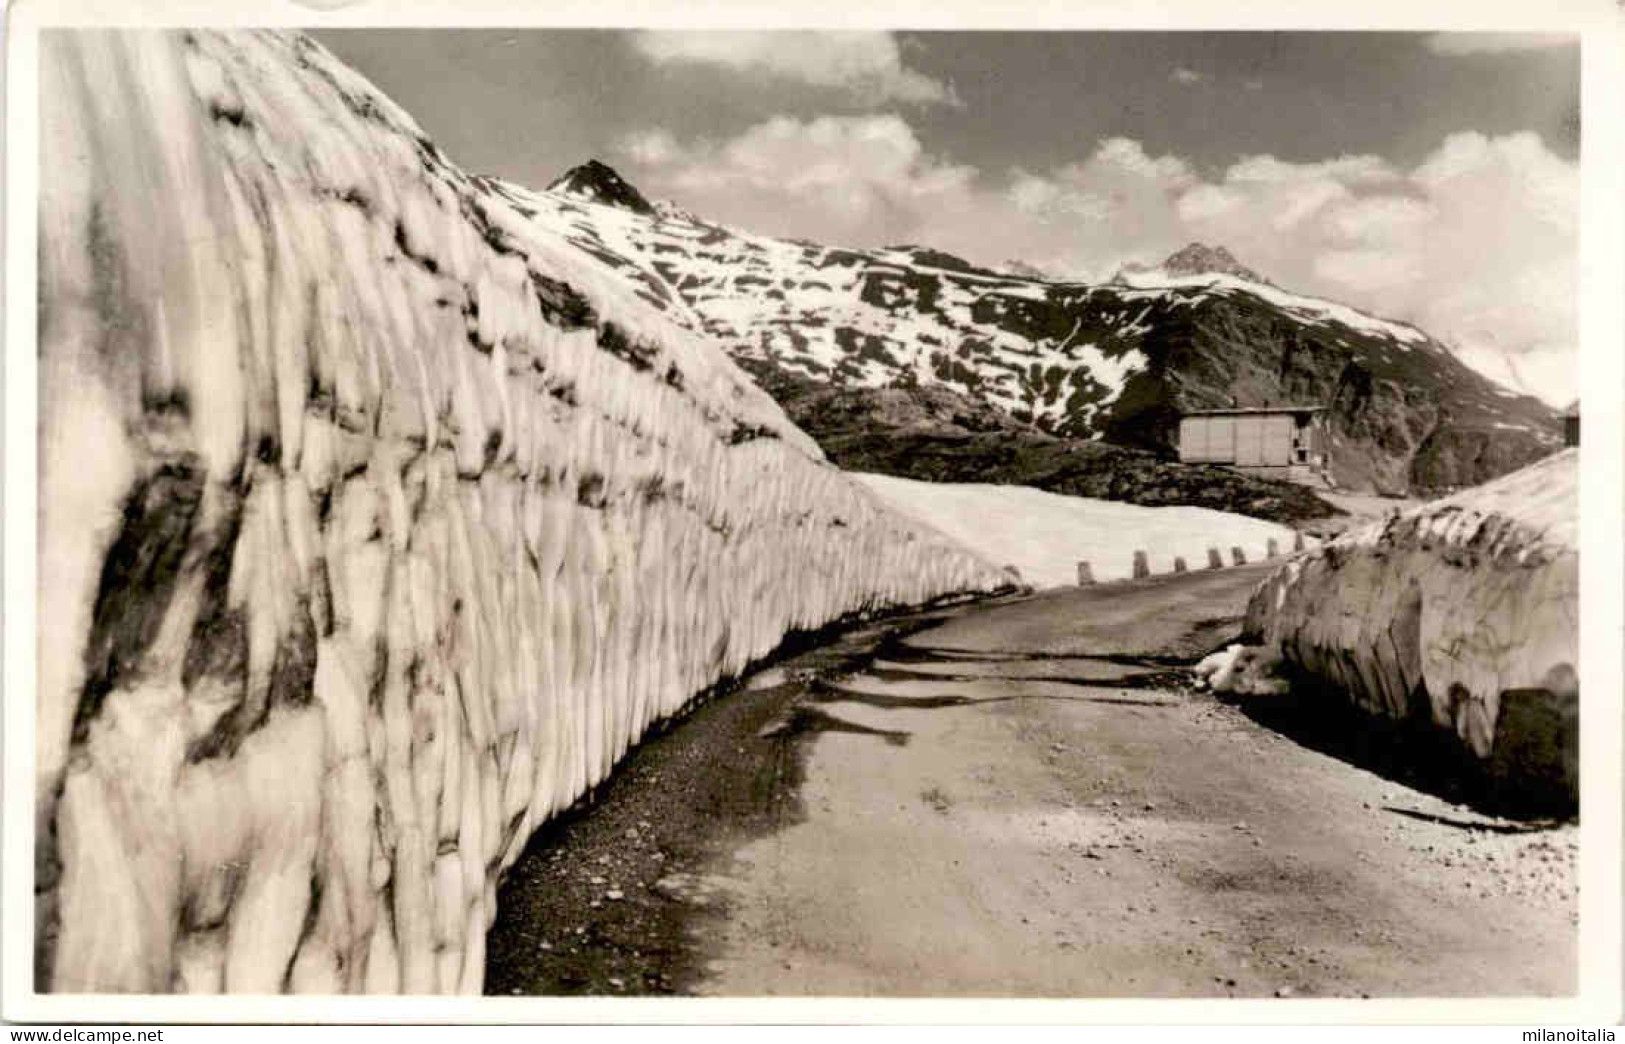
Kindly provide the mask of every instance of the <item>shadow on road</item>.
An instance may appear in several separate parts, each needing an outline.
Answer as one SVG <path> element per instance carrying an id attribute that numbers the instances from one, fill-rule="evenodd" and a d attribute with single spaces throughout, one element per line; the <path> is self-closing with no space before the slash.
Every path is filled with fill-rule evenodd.
<path id="1" fill-rule="evenodd" d="M 1531 830 L 1574 818 L 1577 812 L 1563 795 L 1495 779 L 1452 736 L 1425 719 L 1403 720 L 1380 718 L 1350 706 L 1341 693 L 1323 687 L 1297 681 L 1288 695 L 1270 696 L 1221 697 L 1257 723 L 1311 749 L 1387 779 L 1488 815 L 1523 821 Z"/>
<path id="2" fill-rule="evenodd" d="M 1532 833 L 1547 829 L 1556 824 L 1552 820 L 1539 820 L 1515 823 L 1489 823 L 1437 815 L 1406 808 L 1389 805 L 1383 806 L 1383 810 L 1415 820 L 1443 825 L 1465 830 L 1478 830 L 1502 834 L 1513 834 Z"/>

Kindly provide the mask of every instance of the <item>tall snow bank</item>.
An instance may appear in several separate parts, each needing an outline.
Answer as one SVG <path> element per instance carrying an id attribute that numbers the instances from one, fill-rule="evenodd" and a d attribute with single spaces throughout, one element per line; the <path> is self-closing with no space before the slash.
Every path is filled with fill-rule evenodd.
<path id="1" fill-rule="evenodd" d="M 1577 794 L 1578 638 L 1577 450 L 1566 450 L 1494 482 L 1414 508 L 1339 538 L 1286 565 L 1263 584 L 1250 601 L 1246 622 L 1251 637 L 1277 643 L 1291 669 L 1329 684 L 1372 714 L 1426 721 L 1451 731 L 1497 780 L 1571 798 Z"/>
<path id="2" fill-rule="evenodd" d="M 935 483 L 875 474 L 855 475 L 894 510 L 932 526 L 996 562 L 1016 566 L 1024 580 L 1040 588 L 1075 584 L 1078 561 L 1088 561 L 1096 581 L 1131 578 L 1136 551 L 1145 551 L 1151 573 L 1173 572 L 1175 558 L 1183 558 L 1192 571 L 1206 567 L 1208 548 L 1218 549 L 1226 565 L 1232 563 L 1231 549 L 1240 547 L 1249 563 L 1265 560 L 1271 539 L 1282 554 L 1292 550 L 1295 533 L 1288 527 L 1231 513 L 1196 507 L 1149 507 L 1053 493 L 1031 487 L 974 483 Z"/>
<path id="3" fill-rule="evenodd" d="M 451 166 L 405 114 L 307 38 L 271 33 L 74 32 L 43 36 L 40 286 L 41 436 L 37 841 L 38 985 L 68 991 L 478 991 L 497 880 L 537 826 L 596 783 L 648 726 L 772 649 L 785 633 L 853 613 L 1003 584 L 999 571 L 935 532 L 898 517 L 835 469 L 710 343 L 675 328 L 488 187 Z"/>

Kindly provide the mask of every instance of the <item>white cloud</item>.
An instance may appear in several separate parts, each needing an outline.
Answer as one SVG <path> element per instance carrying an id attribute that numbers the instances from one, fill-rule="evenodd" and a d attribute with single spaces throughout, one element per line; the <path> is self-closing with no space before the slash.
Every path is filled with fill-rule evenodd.
<path id="1" fill-rule="evenodd" d="M 1419 278 L 1422 274 L 1420 266 L 1411 258 L 1378 248 L 1356 248 L 1342 250 L 1332 249 L 1314 258 L 1314 274 L 1321 279 L 1360 292 L 1370 293 L 1392 289 Z"/>
<path id="2" fill-rule="evenodd" d="M 1400 168 L 1377 156 L 1340 156 L 1307 163 L 1250 155 L 1223 171 L 1204 175 L 1178 156 L 1152 154 L 1131 138 L 1106 139 L 1078 161 L 1047 170 L 979 171 L 929 154 L 907 122 L 897 115 L 768 120 L 723 143 L 677 142 L 656 132 L 627 139 L 622 149 L 636 164 L 635 182 L 655 196 L 669 196 L 703 215 L 758 231 L 857 247 L 917 241 L 993 266 L 1013 257 L 1050 271 L 1083 279 L 1106 279 L 1126 260 L 1155 261 L 1193 240 L 1226 245 L 1244 262 L 1287 288 L 1341 300 L 1381 315 L 1415 322 L 1497 377 L 1518 380 L 1555 404 L 1573 399 L 1576 334 L 1578 173 L 1530 133 L 1491 137 L 1472 132 L 1450 135 L 1413 168 Z"/>
<path id="3" fill-rule="evenodd" d="M 1012 173 L 1012 182 L 1008 192 L 1009 198 L 1022 213 L 1042 221 L 1050 221 L 1059 216 L 1072 217 L 1088 221 L 1101 221 L 1109 215 L 1111 201 L 1104 196 L 1084 190 L 1070 189 L 1053 179 L 1018 170 Z"/>
<path id="4" fill-rule="evenodd" d="M 648 31 L 633 33 L 632 44 L 638 52 L 659 63 L 685 63 L 709 65 L 742 72 L 764 72 L 815 86 L 843 88 L 856 96 L 882 103 L 891 101 L 918 104 L 959 104 L 950 86 L 907 67 L 894 34 L 882 31 L 783 30 L 779 31 Z"/>
<path id="5" fill-rule="evenodd" d="M 1346 184 L 1371 185 L 1393 180 L 1399 175 L 1381 157 L 1370 155 L 1347 155 L 1311 163 L 1286 162 L 1266 153 L 1243 158 L 1230 168 L 1225 180 L 1234 182 L 1301 183 L 1317 180 L 1332 180 Z"/>
<path id="6" fill-rule="evenodd" d="M 1425 200 L 1406 196 L 1385 195 L 1357 198 L 1327 214 L 1326 231 L 1330 240 L 1343 242 L 1352 246 L 1365 245 L 1378 246 L 1424 234 L 1428 225 L 1437 215 L 1436 209 Z"/>
<path id="7" fill-rule="evenodd" d="M 1179 216 L 1186 222 L 1216 221 L 1244 204 L 1245 198 L 1242 194 L 1217 185 L 1199 184 L 1182 195 L 1176 205 Z"/>
<path id="8" fill-rule="evenodd" d="M 658 165 L 676 162 L 686 156 L 686 151 L 668 131 L 656 129 L 636 133 L 623 140 L 622 147 L 637 163 L 645 165 Z"/>
<path id="9" fill-rule="evenodd" d="M 640 168 L 639 179 L 658 195 L 670 196 L 699 213 L 768 234 L 805 236 L 832 243 L 875 244 L 911 237 L 939 210 L 968 195 L 975 171 L 927 157 L 911 127 L 900 116 L 821 117 L 805 121 L 782 116 L 757 124 L 727 142 L 665 146 L 656 133 L 632 135 L 621 146 Z"/>
<path id="10" fill-rule="evenodd" d="M 1202 82 L 1205 78 L 1202 74 L 1188 68 L 1180 67 L 1173 70 L 1170 76 L 1171 80 L 1182 85 L 1194 85 Z"/>
<path id="11" fill-rule="evenodd" d="M 1449 32 L 1430 34 L 1427 39 L 1427 47 L 1437 54 L 1456 55 L 1512 52 L 1575 45 L 1578 41 L 1577 36 L 1569 34 L 1499 32 Z"/>
<path id="12" fill-rule="evenodd" d="M 1116 173 L 1153 182 L 1165 182 L 1169 185 L 1185 185 L 1195 180 L 1189 167 L 1182 159 L 1174 156 L 1150 157 L 1139 142 L 1127 138 L 1117 137 L 1101 141 L 1087 165 L 1077 165 L 1067 168 L 1075 179 L 1081 179 L 1087 171 Z"/>

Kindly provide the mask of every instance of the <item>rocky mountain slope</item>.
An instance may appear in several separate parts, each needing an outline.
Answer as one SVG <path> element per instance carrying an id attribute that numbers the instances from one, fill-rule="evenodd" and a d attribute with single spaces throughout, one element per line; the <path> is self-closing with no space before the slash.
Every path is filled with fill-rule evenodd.
<path id="1" fill-rule="evenodd" d="M 40 445 L 36 730 L 36 983 L 42 992 L 479 992 L 497 881 L 537 827 L 600 782 L 643 732 L 768 653 L 789 633 L 853 615 L 1009 584 L 1003 571 L 934 530 L 900 516 L 836 468 L 726 356 L 447 159 L 404 112 L 308 38 L 278 32 L 59 32 L 42 34 L 39 293 Z"/>
<path id="2" fill-rule="evenodd" d="M 1478 482 L 1549 453 L 1561 444 L 1558 413 L 1537 400 L 1506 391 L 1460 362 L 1445 346 L 1413 327 L 1270 286 L 1224 251 L 1192 244 L 1159 269 L 1123 272 L 1109 284 L 1063 283 L 982 268 L 922 245 L 856 250 L 759 236 L 715 224 L 662 202 L 650 213 L 601 201 L 623 193 L 602 164 L 571 170 L 551 193 L 496 185 L 518 207 L 621 274 L 645 299 L 720 340 L 735 358 L 844 388 L 943 385 L 1056 435 L 1100 439 L 1171 456 L 1180 411 L 1237 404 L 1320 403 L 1330 406 L 1332 472 L 1342 486 L 1390 491 Z"/>
<path id="3" fill-rule="evenodd" d="M 1069 495 L 1151 507 L 1182 506 L 1209 508 L 1277 522 L 1297 524 L 1338 514 L 1338 510 L 1302 485 L 1247 476 L 1219 466 L 1178 464 L 1148 451 L 1093 440 L 1056 436 L 942 384 L 848 388 L 789 373 L 755 360 L 741 361 L 803 431 L 814 432 L 829 460 L 846 470 L 949 483 L 1005 483 Z"/>

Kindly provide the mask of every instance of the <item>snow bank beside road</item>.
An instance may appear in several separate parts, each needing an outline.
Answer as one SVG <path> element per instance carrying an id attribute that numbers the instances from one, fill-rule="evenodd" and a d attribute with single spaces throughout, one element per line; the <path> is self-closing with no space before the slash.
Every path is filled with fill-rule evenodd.
<path id="1" fill-rule="evenodd" d="M 1041 588 L 1076 584 L 1078 561 L 1088 561 L 1097 582 L 1132 577 L 1135 550 L 1146 550 L 1151 574 L 1173 572 L 1175 556 L 1183 557 L 1191 571 L 1206 568 L 1208 547 L 1219 549 L 1225 565 L 1232 565 L 1231 548 L 1241 547 L 1248 562 L 1264 561 L 1271 538 L 1283 554 L 1293 548 L 1293 529 L 1240 515 L 1196 507 L 1149 507 L 1056 494 L 1020 485 L 935 483 L 871 474 L 854 475 L 894 510 L 932 526 L 997 563 L 1015 565 L 1025 582 Z"/>
<path id="2" fill-rule="evenodd" d="M 1289 667 L 1304 676 L 1329 683 L 1362 709 L 1392 718 L 1425 720 L 1454 733 L 1495 779 L 1572 798 L 1577 795 L 1578 731 L 1578 452 L 1572 448 L 1483 486 L 1417 507 L 1353 531 L 1284 566 L 1259 588 L 1248 607 L 1248 636 L 1279 645 Z"/>
<path id="3" fill-rule="evenodd" d="M 41 990 L 95 992 L 479 992 L 497 879 L 539 825 L 600 781 L 647 727 L 771 650 L 787 632 L 869 610 L 1004 584 L 996 567 L 888 510 L 836 469 L 708 339 L 680 329 L 561 238 L 536 228 L 500 191 L 454 167 L 403 112 L 307 37 L 276 33 L 65 31 L 41 34 L 40 469 L 36 818 L 36 967 Z"/>

